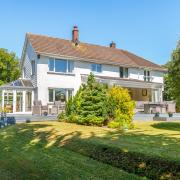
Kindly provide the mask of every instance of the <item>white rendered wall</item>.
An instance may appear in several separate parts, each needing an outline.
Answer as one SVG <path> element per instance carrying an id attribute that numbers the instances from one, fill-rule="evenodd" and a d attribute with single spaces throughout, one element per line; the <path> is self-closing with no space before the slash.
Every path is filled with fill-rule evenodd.
<path id="1" fill-rule="evenodd" d="M 74 71 L 72 75 L 68 74 L 56 73 L 48 72 L 48 63 L 49 57 L 44 56 L 40 56 L 40 59 L 37 60 L 37 84 L 38 90 L 37 88 L 38 96 L 38 100 L 41 100 L 44 105 L 48 103 L 48 88 L 58 88 L 73 89 L 75 94 L 79 88 L 81 84 L 81 74 L 90 74 L 91 70 L 91 63 L 79 61 L 74 61 Z M 95 73 L 95 75 L 104 76 L 115 77 L 119 77 L 119 66 L 106 65 L 102 65 L 102 72 L 100 73 Z M 129 78 L 131 79 L 135 79 L 144 81 L 144 69 L 133 68 L 129 68 Z M 151 74 L 153 77 L 153 82 L 162 83 L 163 83 L 163 73 L 155 71 L 152 71 Z"/>

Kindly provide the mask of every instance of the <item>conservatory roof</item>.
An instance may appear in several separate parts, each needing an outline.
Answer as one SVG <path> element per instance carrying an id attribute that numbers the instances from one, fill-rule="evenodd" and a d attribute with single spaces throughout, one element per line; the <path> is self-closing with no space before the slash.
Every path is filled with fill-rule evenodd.
<path id="1" fill-rule="evenodd" d="M 1 86 L 0 85 L 0 89 L 33 89 L 34 87 L 31 81 L 32 80 L 24 79 L 20 79 L 16 80 L 12 82 L 5 84 Z"/>

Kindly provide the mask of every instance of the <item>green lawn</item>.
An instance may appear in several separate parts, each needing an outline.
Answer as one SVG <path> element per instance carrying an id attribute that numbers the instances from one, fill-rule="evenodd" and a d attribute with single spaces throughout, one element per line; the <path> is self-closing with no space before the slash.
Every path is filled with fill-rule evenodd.
<path id="1" fill-rule="evenodd" d="M 106 164 L 93 160 L 87 157 L 69 150 L 60 147 L 56 144 L 52 145 L 55 140 L 59 138 L 55 129 L 56 125 L 63 128 L 67 124 L 57 123 L 48 123 L 19 124 L 18 125 L 9 127 L 4 129 L 0 129 L 0 179 L 4 180 L 9 179 L 64 179 L 139 179 L 139 177 L 133 174 L 130 174 L 124 171 Z M 58 130 L 61 132 L 61 129 Z"/>
<path id="2" fill-rule="evenodd" d="M 150 155 L 163 157 L 161 158 L 179 162 L 180 162 L 180 123 L 176 122 L 169 123 L 163 122 L 164 123 L 146 122 L 135 122 L 136 129 L 125 132 L 124 133 L 119 131 L 106 128 L 96 127 L 90 127 L 73 124 L 54 122 L 35 122 L 37 123 L 24 124 L 20 124 L 2 129 L 0 129 L 0 179 L 78 179 L 141 179 L 133 174 L 129 174 L 119 169 L 91 159 L 87 157 L 67 149 L 65 145 L 68 141 L 87 142 L 94 144 L 103 144 L 118 147 L 127 151 L 135 151 Z"/>

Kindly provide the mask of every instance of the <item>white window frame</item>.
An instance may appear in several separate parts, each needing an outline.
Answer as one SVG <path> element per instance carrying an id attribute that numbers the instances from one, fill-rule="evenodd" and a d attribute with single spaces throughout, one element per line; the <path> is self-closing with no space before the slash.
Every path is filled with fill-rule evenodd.
<path id="1" fill-rule="evenodd" d="M 148 69 L 144 69 L 144 81 L 147 82 L 151 82 L 152 80 L 151 71 Z M 149 71 L 149 75 L 148 77 L 148 73 Z M 145 76 L 145 74 L 146 74 L 146 75 Z"/>
<path id="2" fill-rule="evenodd" d="M 102 73 L 102 64 L 92 63 L 91 64 L 91 71 L 94 73 Z M 100 72 L 98 71 L 97 70 L 98 69 L 97 66 L 100 65 L 101 67 L 101 71 Z M 92 65 L 95 65 L 96 69 L 95 67 L 96 70 L 94 71 L 93 69 L 92 71 Z"/>
<path id="3" fill-rule="evenodd" d="M 129 68 L 127 67 L 120 66 L 119 69 L 119 77 L 122 78 L 128 79 L 129 77 Z M 123 71 L 122 70 L 123 76 L 124 77 L 121 77 L 121 67 Z M 127 78 L 125 75 L 125 71 L 127 68 Z"/>
<path id="4" fill-rule="evenodd" d="M 71 90 L 72 92 L 72 96 L 74 96 L 74 89 L 72 88 L 48 88 L 48 102 L 51 103 L 55 102 L 55 90 L 57 90 L 61 89 L 65 90 L 66 100 L 67 102 L 68 98 L 68 90 Z M 49 90 L 53 90 L 53 101 L 49 101 Z"/>
<path id="5" fill-rule="evenodd" d="M 35 60 L 31 60 L 31 74 L 32 76 L 35 75 L 36 69 L 35 64 Z"/>
<path id="6" fill-rule="evenodd" d="M 69 74 L 73 74 L 74 73 L 74 61 L 72 60 L 64 59 L 50 58 L 49 57 L 48 64 L 48 71 L 51 72 L 60 73 Z M 56 71 L 55 62 L 57 60 L 65 60 L 67 62 L 66 67 L 66 72 L 56 72 L 55 69 Z M 49 68 L 50 60 L 53 60 L 54 64 L 54 67 L 52 72 Z M 72 62 L 73 64 L 73 68 L 72 72 L 70 72 L 68 71 L 70 66 L 70 62 Z"/>

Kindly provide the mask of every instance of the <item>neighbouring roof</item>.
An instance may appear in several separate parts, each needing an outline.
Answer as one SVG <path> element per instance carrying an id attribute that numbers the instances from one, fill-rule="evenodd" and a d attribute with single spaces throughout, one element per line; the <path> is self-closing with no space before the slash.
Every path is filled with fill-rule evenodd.
<path id="1" fill-rule="evenodd" d="M 2 89 L 11 88 L 9 89 L 13 88 L 11 89 L 18 88 L 19 89 L 20 88 L 24 88 L 22 89 L 28 88 L 26 89 L 31 88 L 29 89 L 34 88 L 32 83 L 31 80 L 25 79 L 19 79 L 17 80 L 16 80 L 12 82 L 5 84 L 1 86 L 0 87 Z"/>
<path id="2" fill-rule="evenodd" d="M 87 61 L 104 64 L 119 65 L 121 65 L 133 67 L 148 68 L 161 71 L 166 71 L 166 69 L 161 67 L 161 66 L 151 62 L 145 59 L 127 51 L 119 49 L 96 45 L 80 42 L 76 47 L 75 45 L 72 41 L 40 35 L 39 35 L 28 33 L 27 36 L 28 41 L 30 42 L 36 53 L 40 54 L 45 55 L 63 56 L 71 58 L 76 58 L 82 61 Z"/>

